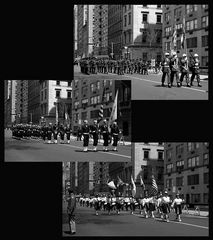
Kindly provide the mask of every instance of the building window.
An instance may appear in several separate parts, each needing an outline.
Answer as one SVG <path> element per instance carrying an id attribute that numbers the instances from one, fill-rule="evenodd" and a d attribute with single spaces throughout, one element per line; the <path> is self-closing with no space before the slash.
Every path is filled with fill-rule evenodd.
<path id="1" fill-rule="evenodd" d="M 203 202 L 204 204 L 208 204 L 209 202 L 209 194 L 208 193 L 204 193 L 203 196 Z"/>
<path id="2" fill-rule="evenodd" d="M 165 22 L 169 22 L 170 20 L 170 12 L 166 13 L 165 13 L 164 17 L 165 15 Z"/>
<path id="3" fill-rule="evenodd" d="M 43 101 L 43 90 L 41 93 L 41 101 Z"/>
<path id="4" fill-rule="evenodd" d="M 159 14 L 157 14 L 157 18 L 156 23 L 161 23 L 161 17 L 163 17 Z"/>
<path id="5" fill-rule="evenodd" d="M 161 8 L 161 5 L 157 5 L 157 8 Z"/>
<path id="6" fill-rule="evenodd" d="M 203 178 L 204 178 L 203 182 L 205 183 L 203 184 L 209 184 L 209 173 L 204 173 Z"/>
<path id="7" fill-rule="evenodd" d="M 56 82 L 57 83 L 55 84 L 60 86 L 60 80 L 57 80 Z"/>
<path id="8" fill-rule="evenodd" d="M 167 150 L 166 152 L 166 156 L 167 160 L 171 160 L 172 156 L 172 151 L 171 150 Z"/>
<path id="9" fill-rule="evenodd" d="M 125 14 L 124 19 L 124 27 L 128 26 L 127 25 L 127 16 Z"/>
<path id="10" fill-rule="evenodd" d="M 187 21 L 186 24 L 186 29 L 187 31 L 195 29 L 197 29 L 197 19 L 193 19 L 195 20 Z"/>
<path id="11" fill-rule="evenodd" d="M 142 23 L 147 23 L 148 21 L 148 14 L 144 13 L 142 15 Z"/>
<path id="12" fill-rule="evenodd" d="M 173 169 L 173 163 L 169 164 L 166 166 L 166 171 L 167 173 L 171 173 Z"/>
<path id="13" fill-rule="evenodd" d="M 70 100 L 71 96 L 71 91 L 67 91 L 67 98 L 69 98 Z"/>
<path id="14" fill-rule="evenodd" d="M 197 157 L 189 158 L 187 159 L 187 163 L 188 167 L 192 167 L 199 166 L 199 156 L 195 156 Z"/>
<path id="15" fill-rule="evenodd" d="M 170 27 L 166 27 L 165 30 L 165 35 L 167 36 L 171 35 L 171 25 Z"/>
<path id="16" fill-rule="evenodd" d="M 197 37 L 194 37 L 192 38 L 185 39 L 187 40 L 187 48 L 196 48 L 197 46 Z"/>
<path id="17" fill-rule="evenodd" d="M 79 106 L 79 101 L 75 101 L 77 102 L 74 102 L 74 107 L 76 110 Z"/>
<path id="18" fill-rule="evenodd" d="M 198 185 L 199 183 L 199 174 L 195 174 L 197 175 L 191 175 L 187 176 L 187 179 L 188 185 Z"/>
<path id="19" fill-rule="evenodd" d="M 81 114 L 81 118 L 82 120 L 86 120 L 87 118 L 87 110 L 86 112 L 82 112 Z"/>
<path id="20" fill-rule="evenodd" d="M 176 155 L 179 155 L 183 153 L 184 148 L 183 144 L 179 144 L 181 145 L 177 145 L 176 148 Z"/>
<path id="21" fill-rule="evenodd" d="M 131 23 L 131 13 L 129 13 L 128 16 L 129 21 L 128 22 L 129 26 Z"/>
<path id="22" fill-rule="evenodd" d="M 191 203 L 200 203 L 200 194 L 191 194 Z"/>
<path id="23" fill-rule="evenodd" d="M 56 98 L 60 98 L 60 93 L 61 91 L 60 90 L 56 90 Z"/>
<path id="24" fill-rule="evenodd" d="M 149 158 L 149 150 L 144 150 L 144 160 L 150 159 Z"/>
<path id="25" fill-rule="evenodd" d="M 202 47 L 207 47 L 208 45 L 208 35 L 204 36 L 202 36 Z"/>
<path id="26" fill-rule="evenodd" d="M 172 188 L 173 186 L 173 179 L 166 179 L 166 188 Z"/>
<path id="27" fill-rule="evenodd" d="M 182 177 L 177 177 L 176 180 L 176 186 L 179 187 L 184 185 L 184 180 L 183 182 L 184 178 Z"/>
<path id="28" fill-rule="evenodd" d="M 164 49 L 166 51 L 170 51 L 171 47 L 171 42 L 165 42 Z"/>
<path id="29" fill-rule="evenodd" d="M 163 160 L 163 151 L 158 151 L 158 160 Z"/>
<path id="30" fill-rule="evenodd" d="M 186 14 L 189 14 L 195 11 L 197 11 L 197 5 L 186 5 Z"/>
<path id="31" fill-rule="evenodd" d="M 208 16 L 205 16 L 201 18 L 201 27 L 203 28 L 208 27 Z"/>
<path id="32" fill-rule="evenodd" d="M 147 7 L 147 5 L 142 5 L 143 7 Z"/>
<path id="33" fill-rule="evenodd" d="M 202 7 L 202 9 L 208 9 L 208 4 L 203 4 Z"/>
<path id="34" fill-rule="evenodd" d="M 177 161 L 176 164 L 176 170 L 178 171 L 182 171 L 184 168 L 184 162 L 182 159 L 181 161 Z"/>
<path id="35" fill-rule="evenodd" d="M 209 154 L 207 153 L 206 152 L 203 156 L 203 164 L 205 165 L 209 164 Z"/>
<path id="36" fill-rule="evenodd" d="M 71 81 L 69 79 L 68 83 L 68 87 L 71 87 Z"/>
<path id="37" fill-rule="evenodd" d="M 208 66 L 208 56 L 202 56 L 201 61 L 201 65 L 204 66 Z"/>
<path id="38" fill-rule="evenodd" d="M 47 89 L 45 89 L 44 91 L 45 95 L 44 98 L 46 101 L 47 97 Z"/>

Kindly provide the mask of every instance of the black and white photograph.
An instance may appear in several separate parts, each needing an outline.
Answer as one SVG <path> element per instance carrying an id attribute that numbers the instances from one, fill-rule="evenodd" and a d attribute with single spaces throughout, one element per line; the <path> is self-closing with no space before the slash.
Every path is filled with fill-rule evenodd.
<path id="1" fill-rule="evenodd" d="M 164 236 L 208 236 L 209 227 L 208 222 L 209 210 L 208 206 L 209 190 L 209 142 L 140 142 L 132 144 L 133 161 L 129 163 L 123 162 L 95 162 L 85 163 L 71 162 L 63 163 L 63 211 L 62 215 L 63 223 L 63 236 Z"/>
<path id="2" fill-rule="evenodd" d="M 132 80 L 132 100 L 208 100 L 208 4 L 198 5 L 75 5 L 74 9 L 75 29 L 75 47 L 74 76 L 87 79 L 93 78 L 106 79 L 125 79 Z"/>
<path id="3" fill-rule="evenodd" d="M 34 162 L 42 162 L 87 161 L 93 160 L 96 161 L 131 161 L 131 81 L 125 80 L 75 80 L 71 81 L 67 80 L 5 80 L 5 113 L 4 117 L 5 121 L 5 162 Z"/>

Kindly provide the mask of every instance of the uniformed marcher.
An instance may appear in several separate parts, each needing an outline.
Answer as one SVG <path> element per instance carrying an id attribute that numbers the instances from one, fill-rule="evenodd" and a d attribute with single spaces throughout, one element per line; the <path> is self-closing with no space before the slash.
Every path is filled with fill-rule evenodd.
<path id="1" fill-rule="evenodd" d="M 168 197 L 168 192 L 166 191 L 165 190 L 164 195 L 161 200 L 163 215 L 164 213 L 164 221 L 169 222 L 169 215 L 168 215 L 170 212 L 170 205 L 169 205 L 171 201 L 169 195 Z"/>
<path id="2" fill-rule="evenodd" d="M 176 197 L 173 201 L 171 207 L 174 208 L 175 208 L 176 217 L 176 221 L 177 219 L 180 223 L 181 221 L 180 215 L 182 214 L 182 204 L 184 201 L 184 200 L 180 198 L 179 194 L 177 192 Z"/>
<path id="3" fill-rule="evenodd" d="M 48 144 L 51 144 L 52 134 L 52 123 L 49 123 L 48 129 L 47 130 L 47 134 Z"/>
<path id="4" fill-rule="evenodd" d="M 100 128 L 102 136 L 103 136 L 104 143 L 103 144 L 103 149 L 104 151 L 108 151 L 109 139 L 109 132 L 108 128 L 107 121 L 108 120 L 104 119 L 103 124 Z"/>
<path id="5" fill-rule="evenodd" d="M 65 129 L 65 131 L 68 145 L 70 143 L 71 129 L 71 128 L 70 124 L 68 124 Z"/>
<path id="6" fill-rule="evenodd" d="M 200 83 L 200 79 L 199 70 L 200 62 L 198 58 L 198 54 L 194 54 L 194 57 L 191 62 L 191 69 L 192 73 L 191 80 L 191 86 L 193 86 L 193 82 L 195 77 L 197 78 L 198 87 L 202 87 L 202 85 Z"/>
<path id="7" fill-rule="evenodd" d="M 90 130 L 93 137 L 93 147 L 94 145 L 93 151 L 97 151 L 98 140 L 99 128 L 97 121 L 98 120 L 94 120 L 94 124 L 90 126 Z"/>
<path id="8" fill-rule="evenodd" d="M 180 78 L 180 84 L 182 87 L 182 83 L 185 76 L 186 79 L 186 83 L 188 87 L 192 87 L 191 86 L 189 82 L 189 65 L 187 57 L 188 56 L 184 53 L 182 56 L 182 58 L 180 62 L 181 77 Z"/>
<path id="9" fill-rule="evenodd" d="M 113 139 L 113 147 L 114 145 L 113 151 L 117 151 L 118 136 L 120 131 L 116 121 L 114 121 L 112 126 L 111 127 L 111 135 Z"/>
<path id="10" fill-rule="evenodd" d="M 68 206 L 67 207 L 68 219 L 69 223 L 70 231 L 71 234 L 75 234 L 76 232 L 75 214 L 76 208 L 76 198 L 72 190 L 70 189 L 68 189 L 69 195 L 67 199 Z"/>
<path id="11" fill-rule="evenodd" d="M 174 77 L 176 78 L 177 86 L 178 87 L 180 87 L 179 72 L 179 65 L 177 56 L 176 52 L 172 52 L 174 53 L 171 55 L 173 55 L 170 61 L 171 76 L 170 74 L 171 87 L 172 85 L 173 87 L 173 83 Z"/>
<path id="12" fill-rule="evenodd" d="M 163 73 L 161 81 L 162 82 L 162 86 L 165 86 L 165 79 L 167 75 L 168 88 L 169 87 L 171 87 L 170 76 L 170 70 L 169 63 L 170 65 L 169 53 L 165 53 L 165 57 L 162 62 L 161 64 L 162 66 L 162 73 Z"/>
<path id="13" fill-rule="evenodd" d="M 89 139 L 90 128 L 88 124 L 88 121 L 86 120 L 84 120 L 84 125 L 82 127 L 83 143 L 83 147 L 84 147 L 83 151 L 86 152 L 88 151 Z"/>
<path id="14" fill-rule="evenodd" d="M 64 143 L 65 129 L 62 123 L 59 128 L 60 136 L 60 143 L 63 144 Z"/>
<path id="15" fill-rule="evenodd" d="M 53 129 L 52 127 L 53 133 L 54 143 L 57 144 L 58 130 L 57 124 L 54 124 Z"/>

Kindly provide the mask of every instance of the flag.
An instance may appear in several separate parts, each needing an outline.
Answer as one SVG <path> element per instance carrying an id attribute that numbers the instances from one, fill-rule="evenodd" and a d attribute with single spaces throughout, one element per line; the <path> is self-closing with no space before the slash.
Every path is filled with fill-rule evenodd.
<path id="1" fill-rule="evenodd" d="M 109 181 L 111 182 L 107 183 L 108 186 L 113 189 L 116 189 L 116 187 L 114 183 L 114 181 Z"/>
<path id="2" fill-rule="evenodd" d="M 104 101 L 105 95 L 104 97 L 105 93 L 105 86 L 103 89 L 102 99 L 99 112 L 98 116 L 99 114 L 98 118 L 98 122 L 101 122 L 99 121 L 103 120 L 103 109 Z"/>
<path id="3" fill-rule="evenodd" d="M 56 123 L 57 125 L 59 121 L 59 117 L 58 104 L 58 98 L 56 101 Z"/>
<path id="4" fill-rule="evenodd" d="M 117 177 L 118 181 L 117 182 L 117 186 L 118 188 L 121 184 L 121 186 L 125 184 L 124 183 L 119 177 L 118 175 Z"/>
<path id="5" fill-rule="evenodd" d="M 172 37 L 173 47 L 176 48 L 177 44 L 177 33 L 175 25 L 174 25 L 173 29 L 173 33 Z"/>
<path id="6" fill-rule="evenodd" d="M 108 122 L 108 127 L 110 127 L 112 125 L 113 121 L 117 120 L 117 107 L 118 93 L 118 89 L 116 93 L 116 94 L 112 108 L 111 114 Z"/>
<path id="7" fill-rule="evenodd" d="M 152 196 L 153 196 L 157 195 L 158 191 L 158 188 L 153 174 L 151 178 L 152 178 L 152 180 L 151 187 L 149 195 Z"/>
<path id="8" fill-rule="evenodd" d="M 185 17 L 183 17 L 183 25 L 181 39 L 181 48 L 184 49 L 185 45 L 184 47 L 185 43 L 184 45 L 185 41 Z"/>
<path id="9" fill-rule="evenodd" d="M 145 190 L 145 185 L 142 179 L 142 176 L 140 174 L 140 182 L 141 188 L 142 186 Z"/>
<path id="10" fill-rule="evenodd" d="M 131 176 L 132 190 L 132 196 L 134 197 L 136 193 L 136 186 L 133 179 L 132 174 Z"/>

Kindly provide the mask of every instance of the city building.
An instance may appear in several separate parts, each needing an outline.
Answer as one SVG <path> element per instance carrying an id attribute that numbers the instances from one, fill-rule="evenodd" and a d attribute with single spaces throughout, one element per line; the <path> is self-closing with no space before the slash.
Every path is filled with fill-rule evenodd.
<path id="1" fill-rule="evenodd" d="M 109 192 L 109 188 L 107 184 L 107 182 L 109 178 L 109 163 L 107 162 L 95 162 L 94 167 L 94 184 L 95 182 L 94 188 L 95 192 Z"/>
<path id="2" fill-rule="evenodd" d="M 77 41 L 78 37 L 77 39 L 78 35 L 78 10 L 77 5 L 74 5 L 74 58 L 77 58 L 78 56 L 77 49 L 77 45 L 78 43 Z"/>
<path id="3" fill-rule="evenodd" d="M 92 56 L 93 48 L 93 13 L 94 5 L 77 5 L 77 11 L 78 15 L 77 20 L 77 27 L 78 31 L 77 38 L 77 53 L 79 57 L 88 57 Z"/>
<path id="4" fill-rule="evenodd" d="M 28 122 L 32 122 L 34 124 L 39 124 L 40 118 L 40 85 L 39 80 L 28 80 Z"/>
<path id="5" fill-rule="evenodd" d="M 163 44 L 162 44 L 164 52 L 173 50 L 177 51 L 178 57 L 181 57 L 183 53 L 187 52 L 187 56 L 191 59 L 193 54 L 197 53 L 201 62 L 201 66 L 202 72 L 208 72 L 208 50 L 209 52 L 208 43 L 208 28 L 209 24 L 208 15 L 208 4 L 203 4 L 197 5 L 163 5 Z M 185 34 L 186 42 L 184 42 L 184 46 L 181 46 L 181 39 L 184 28 L 185 30 Z M 172 38 L 173 33 L 176 28 L 176 37 Z"/>
<path id="6" fill-rule="evenodd" d="M 123 5 L 123 25 L 122 48 L 122 56 L 126 58 L 133 59 L 141 59 L 145 61 L 153 59 L 157 61 L 161 61 L 162 55 L 162 5 Z"/>
<path id="7" fill-rule="evenodd" d="M 67 191 L 70 187 L 71 189 L 70 173 L 70 167 L 71 163 L 69 162 L 63 162 L 62 165 L 63 170 L 62 175 L 62 180 L 63 194 L 66 195 L 67 193 Z"/>
<path id="8" fill-rule="evenodd" d="M 16 118 L 16 88 L 17 80 L 4 80 L 4 126 L 5 128 L 8 127 L 12 126 L 15 122 Z"/>
<path id="9" fill-rule="evenodd" d="M 28 80 L 16 80 L 16 99 L 15 103 L 16 115 L 16 123 L 28 123 Z"/>
<path id="10" fill-rule="evenodd" d="M 120 57 L 122 54 L 122 40 L 123 20 L 123 9 L 122 5 L 117 5 L 108 5 L 108 47 L 109 45 L 108 51 L 108 55 L 113 57 L 115 59 L 120 59 Z"/>
<path id="11" fill-rule="evenodd" d="M 108 11 L 108 5 L 94 5 L 93 12 L 93 52 L 94 56 L 99 56 L 108 55 Z"/>
<path id="12" fill-rule="evenodd" d="M 208 204 L 209 194 L 209 142 L 182 142 L 170 143 L 166 142 L 165 145 L 164 173 L 164 185 L 167 189 L 170 196 L 174 197 L 178 191 L 185 200 L 187 204 Z"/>
<path id="13" fill-rule="evenodd" d="M 41 80 L 39 81 L 40 85 L 40 121 L 43 121 L 47 123 L 51 122 L 53 124 L 57 122 L 64 123 L 71 123 L 72 119 L 71 120 L 72 113 L 71 115 L 72 107 L 72 91 L 71 80 Z"/>

